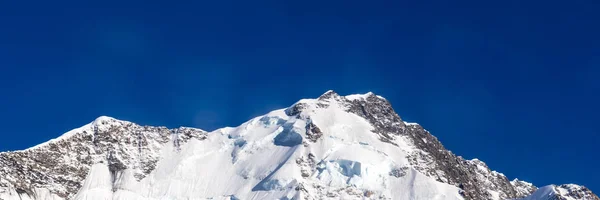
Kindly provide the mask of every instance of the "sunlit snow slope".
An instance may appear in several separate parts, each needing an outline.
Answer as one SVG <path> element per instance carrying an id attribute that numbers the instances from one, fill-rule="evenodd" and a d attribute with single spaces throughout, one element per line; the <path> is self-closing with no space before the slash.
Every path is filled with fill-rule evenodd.
<path id="1" fill-rule="evenodd" d="M 236 128 L 221 129 L 208 134 L 207 139 L 202 141 L 193 140 L 180 147 L 182 151 L 177 151 L 171 146 L 167 146 L 160 151 L 161 158 L 155 170 L 145 178 L 138 182 L 127 169 L 119 174 L 111 175 L 107 165 L 101 164 L 94 165 L 75 199 L 188 199 L 211 198 L 266 199 L 319 198 L 324 197 L 353 199 L 367 197 L 401 199 L 461 199 L 457 187 L 435 181 L 410 168 L 406 151 L 410 151 L 411 147 L 405 143 L 398 146 L 383 142 L 371 131 L 373 127 L 364 119 L 345 111 L 345 107 L 336 101 L 301 100 L 306 106 L 299 115 L 289 116 L 281 109 L 253 119 Z M 314 142 L 308 141 L 307 128 L 318 126 L 322 136 Z M 404 169 L 405 175 L 399 178 L 389 175 L 392 169 Z M 327 103 L 327 106 L 320 107 L 318 103 Z"/>
<path id="2" fill-rule="evenodd" d="M 182 128 L 170 130 L 162 127 L 149 127 L 104 117 L 51 141 L 23 151 L 0 153 L 0 200 L 22 199 L 77 200 L 127 200 L 252 199 L 397 199 L 402 200 L 509 199 L 528 195 L 536 189 L 532 184 L 516 180 L 510 183 L 503 174 L 491 170 L 480 160 L 465 160 L 445 150 L 437 140 L 417 124 L 402 122 L 384 98 L 372 94 L 341 96 L 331 90 L 317 99 L 303 99 L 287 109 L 276 110 L 253 119 L 235 128 L 224 128 L 208 133 L 198 129 Z M 48 157 L 66 164 L 61 167 L 74 169 L 61 171 L 46 163 Z M 538 200 L 537 194 L 548 189 L 543 188 L 523 200 Z M 28 168 L 24 172 L 14 168 Z M 63 152 L 57 154 L 46 152 Z"/>
<path id="3" fill-rule="evenodd" d="M 573 184 L 565 184 L 559 186 L 555 185 L 551 185 L 540 188 L 531 195 L 527 197 L 517 200 L 596 200 L 599 198 L 585 187 Z"/>

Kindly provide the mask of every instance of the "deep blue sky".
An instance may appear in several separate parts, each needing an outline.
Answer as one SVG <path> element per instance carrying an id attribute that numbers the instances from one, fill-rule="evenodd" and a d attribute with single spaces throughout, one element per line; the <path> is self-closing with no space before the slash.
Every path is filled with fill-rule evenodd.
<path id="1" fill-rule="evenodd" d="M 290 105 L 302 98 L 317 97 L 330 88 L 342 94 L 374 92 L 387 98 L 405 120 L 418 122 L 440 139 L 447 148 L 467 158 L 480 158 L 495 170 L 505 173 L 510 179 L 518 177 L 539 185 L 569 183 L 583 184 L 600 193 L 599 119 L 600 63 L 600 4 L 598 0 L 580 1 L 462 1 L 272 1 L 224 1 L 170 2 L 113 2 L 1 1 L 0 8 L 0 146 L 0 151 L 23 149 L 45 141 L 89 122 L 102 114 L 147 125 L 191 126 L 209 130 L 224 126 L 235 126 L 255 116 Z"/>

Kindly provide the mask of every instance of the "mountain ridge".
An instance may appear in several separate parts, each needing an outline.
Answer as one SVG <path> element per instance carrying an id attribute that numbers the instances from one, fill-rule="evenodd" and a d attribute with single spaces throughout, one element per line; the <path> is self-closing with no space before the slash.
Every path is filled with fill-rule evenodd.
<path id="1" fill-rule="evenodd" d="M 132 199 L 132 196 L 123 196 L 126 191 L 144 190 L 136 188 L 127 188 L 134 185 L 162 191 L 161 187 L 156 188 L 150 179 L 164 178 L 157 174 L 170 172 L 162 167 L 167 155 L 177 157 L 191 149 L 202 154 L 214 154 L 221 151 L 231 155 L 232 167 L 241 180 L 252 180 L 246 185 L 239 185 L 237 189 L 249 188 L 250 192 L 223 191 L 236 194 L 216 194 L 224 198 L 232 198 L 236 195 L 257 199 L 256 195 L 276 196 L 294 199 L 315 199 L 325 196 L 331 198 L 347 196 L 354 198 L 369 198 L 440 199 L 508 199 L 525 197 L 537 191 L 536 187 L 529 183 L 517 180 L 510 181 L 501 173 L 490 170 L 485 163 L 477 159 L 467 160 L 448 151 L 436 138 L 418 124 L 403 122 L 386 99 L 373 93 L 342 96 L 331 90 L 315 99 L 302 99 L 288 108 L 277 110 L 255 118 L 237 127 L 227 127 L 208 132 L 199 129 L 182 127 L 175 129 L 160 127 L 142 126 L 110 117 L 102 116 L 88 124 L 63 134 L 57 138 L 24 150 L 0 153 L 0 192 L 0 199 L 22 198 L 27 195 L 30 199 L 90 199 L 98 189 L 90 180 L 91 175 L 110 176 L 110 181 L 100 181 L 108 190 L 100 193 L 113 199 Z M 280 150 L 281 161 L 273 168 L 264 160 L 254 160 L 253 154 L 264 149 Z M 266 162 L 265 166 L 273 169 L 262 172 L 248 171 L 237 162 Z M 588 198 L 598 198 L 590 191 L 578 187 L 571 187 L 574 192 L 556 192 L 546 194 L 561 197 L 571 194 L 589 194 Z M 348 155 L 346 147 L 360 147 L 360 152 L 381 158 L 375 161 Z M 438 188 L 439 194 L 428 193 L 417 188 L 412 188 L 416 182 Z M 391 189 L 400 186 L 409 187 L 410 195 L 394 193 Z M 161 199 L 157 197 L 126 193 L 140 199 Z M 199 149 L 190 144 L 214 146 L 214 150 Z M 374 175 L 367 174 L 368 169 L 390 171 Z M 171 194 L 199 198 L 208 198 L 209 192 L 203 197 L 182 193 Z M 388 163 L 389 168 L 379 169 L 374 163 Z M 189 158 L 183 157 L 173 163 L 188 162 Z M 322 188 L 341 188 L 337 192 L 326 191 Z M 340 133 L 352 133 L 357 130 L 356 134 L 348 136 Z M 216 144 L 202 142 L 215 140 Z M 341 157 L 332 160 L 331 155 Z M 60 170 L 63 166 L 70 170 Z"/>

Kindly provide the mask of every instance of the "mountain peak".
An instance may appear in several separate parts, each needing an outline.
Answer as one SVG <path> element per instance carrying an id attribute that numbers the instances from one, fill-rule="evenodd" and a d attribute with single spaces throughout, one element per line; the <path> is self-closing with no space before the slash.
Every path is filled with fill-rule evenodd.
<path id="1" fill-rule="evenodd" d="M 90 123 L 90 125 L 95 126 L 104 125 L 114 123 L 124 123 L 129 121 L 126 121 L 118 119 L 108 116 L 100 116 L 98 117 Z"/>
<path id="2" fill-rule="evenodd" d="M 381 100 L 387 100 L 383 97 L 378 95 L 370 91 L 366 93 L 362 94 L 352 94 L 344 96 L 339 95 L 338 93 L 333 90 L 329 90 L 317 98 L 317 100 L 324 100 L 335 99 L 339 101 L 343 101 L 366 100 L 373 98 L 373 97 L 377 98 Z"/>
<path id="3" fill-rule="evenodd" d="M 318 101 L 319 100 L 334 98 L 339 97 L 339 94 L 337 93 L 333 90 L 329 90 L 325 92 L 325 93 L 318 97 Z"/>
<path id="4" fill-rule="evenodd" d="M 65 140 L 80 134 L 93 134 L 94 131 L 103 130 L 107 130 L 111 126 L 117 124 L 121 124 L 132 123 L 125 121 L 119 120 L 112 117 L 106 116 L 99 116 L 94 120 L 87 124 L 78 128 L 73 129 L 65 133 L 58 137 L 45 142 L 26 149 L 26 150 L 30 150 L 37 149 L 41 147 L 49 145 L 49 144 Z"/>
<path id="5" fill-rule="evenodd" d="M 383 109 L 392 113 L 387 113 L 389 114 L 396 115 L 391 108 L 390 103 L 386 99 L 371 92 L 363 94 L 354 94 L 342 96 L 333 90 L 329 90 L 315 99 L 311 98 L 306 99 L 302 99 L 286 109 L 285 108 L 285 113 L 290 116 L 299 114 L 306 110 L 319 109 L 326 108 L 333 104 L 348 112 L 352 112 L 360 116 L 364 115 L 363 111 L 358 108 L 366 106 L 377 109 L 375 112 L 383 111 L 379 109 Z"/>
<path id="6" fill-rule="evenodd" d="M 371 92 L 342 96 L 331 89 L 315 99 L 303 99 L 286 109 L 276 110 L 250 120 L 237 127 L 222 128 L 209 133 L 199 129 L 185 128 L 168 129 L 164 127 L 144 126 L 102 115 L 86 125 L 68 132 L 56 139 L 51 140 L 32 151 L 0 153 L 0 199 L 66 200 L 119 199 L 247 199 L 258 197 L 264 199 L 345 199 L 404 199 L 427 200 L 431 199 L 472 200 L 487 199 L 496 200 L 522 198 L 529 200 L 546 200 L 547 194 L 579 200 L 584 199 L 600 200 L 585 187 L 574 185 L 551 186 L 538 189 L 532 184 L 517 179 L 510 181 L 502 174 L 492 170 L 481 160 L 466 160 L 448 150 L 432 135 L 421 126 L 403 121 L 386 99 Z M 537 190 L 540 198 L 526 197 Z"/>
<path id="7" fill-rule="evenodd" d="M 108 116 L 100 116 L 96 118 L 93 122 L 98 122 L 109 121 L 116 120 L 115 118 Z"/>
<path id="8" fill-rule="evenodd" d="M 353 94 L 345 96 L 345 98 L 351 101 L 356 100 L 362 100 L 374 97 L 384 100 L 385 100 L 385 98 L 381 96 L 377 95 L 374 93 L 370 91 L 364 94 Z"/>

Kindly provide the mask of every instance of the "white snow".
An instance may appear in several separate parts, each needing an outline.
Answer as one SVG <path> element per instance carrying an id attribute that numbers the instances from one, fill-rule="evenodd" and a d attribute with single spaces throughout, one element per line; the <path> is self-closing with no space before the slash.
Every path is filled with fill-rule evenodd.
<path id="1" fill-rule="evenodd" d="M 370 93 L 366 93 L 368 94 L 354 94 L 345 96 L 345 98 L 352 101 L 353 100 L 360 100 L 364 99 L 369 96 Z"/>
<path id="2" fill-rule="evenodd" d="M 43 146 L 50 145 L 48 144 L 63 140 L 66 138 L 73 136 L 73 135 L 84 131 L 85 130 L 91 130 L 91 124 L 90 124 L 77 128 L 67 132 L 60 136 L 56 138 L 37 145 L 29 148 L 25 150 L 30 150 L 39 148 Z"/>
<path id="3" fill-rule="evenodd" d="M 118 120 L 114 118 L 106 116 L 100 116 L 90 123 L 78 128 L 69 131 L 58 137 L 37 145 L 29 148 L 23 151 L 31 150 L 46 146 L 52 143 L 66 139 L 75 135 L 76 134 L 80 134 L 84 132 L 92 136 L 94 127 L 98 128 L 99 129 L 103 129 L 111 124 L 118 123 L 132 123 L 130 122 L 129 122 Z"/>
<path id="4" fill-rule="evenodd" d="M 365 94 L 355 94 L 343 96 L 347 99 L 351 101 L 356 100 L 361 100 L 365 99 L 370 96 L 376 96 L 377 98 L 384 99 L 385 99 L 384 97 L 377 95 L 376 95 L 372 92 L 369 92 Z"/>
<path id="5" fill-rule="evenodd" d="M 491 194 L 492 199 L 499 200 L 500 200 L 500 196 L 499 192 L 491 190 L 488 190 L 488 193 Z"/>
<path id="6" fill-rule="evenodd" d="M 28 195 L 30 194 L 22 193 L 20 194 L 13 188 L 0 187 L 0 199 L 5 200 L 63 200 L 63 198 L 51 193 L 48 189 L 40 188 L 38 188 L 34 189 L 34 193 L 33 196 Z"/>
<path id="7" fill-rule="evenodd" d="M 347 106 L 333 98 L 322 100 L 304 99 L 297 102 L 305 105 L 299 116 L 287 116 L 284 108 L 254 118 L 237 127 L 225 127 L 209 133 L 204 141 L 193 138 L 179 146 L 152 144 L 151 151 L 144 155 L 132 156 L 133 162 L 149 158 L 159 158 L 155 168 L 139 182 L 134 176 L 140 169 L 129 169 L 113 173 L 104 161 L 93 164 L 79 192 L 74 196 L 73 200 L 178 200 L 201 199 L 370 199 L 431 200 L 458 200 L 462 198 L 457 187 L 440 182 L 417 171 L 411 164 L 407 159 L 407 155 L 420 151 L 404 137 L 399 136 L 393 141 L 397 146 L 381 141 L 368 121 L 354 114 L 346 112 Z M 129 124 L 109 117 L 100 117 L 92 123 L 68 132 L 56 139 L 31 148 L 35 148 L 85 132 L 92 134 L 94 129 L 103 130 L 107 124 Z M 18 195 L 13 188 L 0 188 L 0 199 L 9 200 L 17 199 L 30 200 L 65 200 L 43 189 L 36 189 L 36 197 Z M 317 126 L 323 135 L 315 142 L 309 141 L 306 128 L 310 125 Z M 479 160 L 473 159 L 481 173 L 493 173 Z M 374 93 L 340 97 L 350 100 L 366 99 Z M 402 175 L 392 176 L 391 171 L 401 169 Z M 493 197 L 497 198 L 498 192 L 490 191 Z M 419 124 L 404 122 L 408 126 L 414 126 Z M 124 147 L 124 151 L 138 151 Z M 179 137 L 167 137 L 174 141 Z M 314 161 L 309 162 L 309 157 L 313 157 Z"/>
<path id="8" fill-rule="evenodd" d="M 368 195 L 372 198 L 411 199 L 461 199 L 457 187 L 435 181 L 411 168 L 406 156 L 413 146 L 409 145 L 400 137 L 396 142 L 399 147 L 380 141 L 376 134 L 372 133 L 373 128 L 365 119 L 345 111 L 347 107 L 333 99 L 322 101 L 311 99 L 303 99 L 298 102 L 306 105 L 299 117 L 286 115 L 283 109 L 274 111 L 262 116 L 257 117 L 235 128 L 222 128 L 209 133 L 207 139 L 201 141 L 194 139 L 180 146 L 179 152 L 170 144 L 160 150 L 160 159 L 155 169 L 146 177 L 138 182 L 130 169 L 116 174 L 111 174 L 106 164 L 100 163 L 94 165 L 86 179 L 84 185 L 74 199 L 81 200 L 111 199 L 115 200 L 128 199 L 223 199 L 234 197 L 241 199 L 287 199 L 295 198 L 306 199 L 327 197 L 333 199 L 344 198 L 348 199 L 363 198 Z M 302 165 L 298 164 L 298 159 L 306 159 L 309 153 L 314 156 L 316 170 L 307 177 L 300 175 Z M 316 125 L 323 133 L 315 144 L 307 140 L 306 128 L 309 123 Z M 398 178 L 389 175 L 392 168 L 408 167 L 404 176 Z M 362 95 L 351 95 L 345 98 L 365 98 L 373 93 Z M 295 190 L 297 185 L 303 185 L 308 193 Z M 325 108 L 316 105 L 323 102 L 329 105 Z"/>
<path id="9" fill-rule="evenodd" d="M 546 186 L 539 188 L 534 193 L 527 197 L 518 200 L 544 200 L 549 199 L 553 195 L 556 193 L 554 185 L 550 185 Z"/>
<path id="10" fill-rule="evenodd" d="M 408 122 L 404 121 L 404 124 L 408 126 L 417 126 L 420 124 L 413 122 Z"/>
<path id="11" fill-rule="evenodd" d="M 84 200 L 99 200 L 104 199 L 108 200 L 113 199 L 113 194 L 112 190 L 113 186 L 113 180 L 115 177 L 111 174 L 107 165 L 103 164 L 96 164 L 92 166 L 92 167 L 79 193 L 75 197 L 75 199 Z"/>

